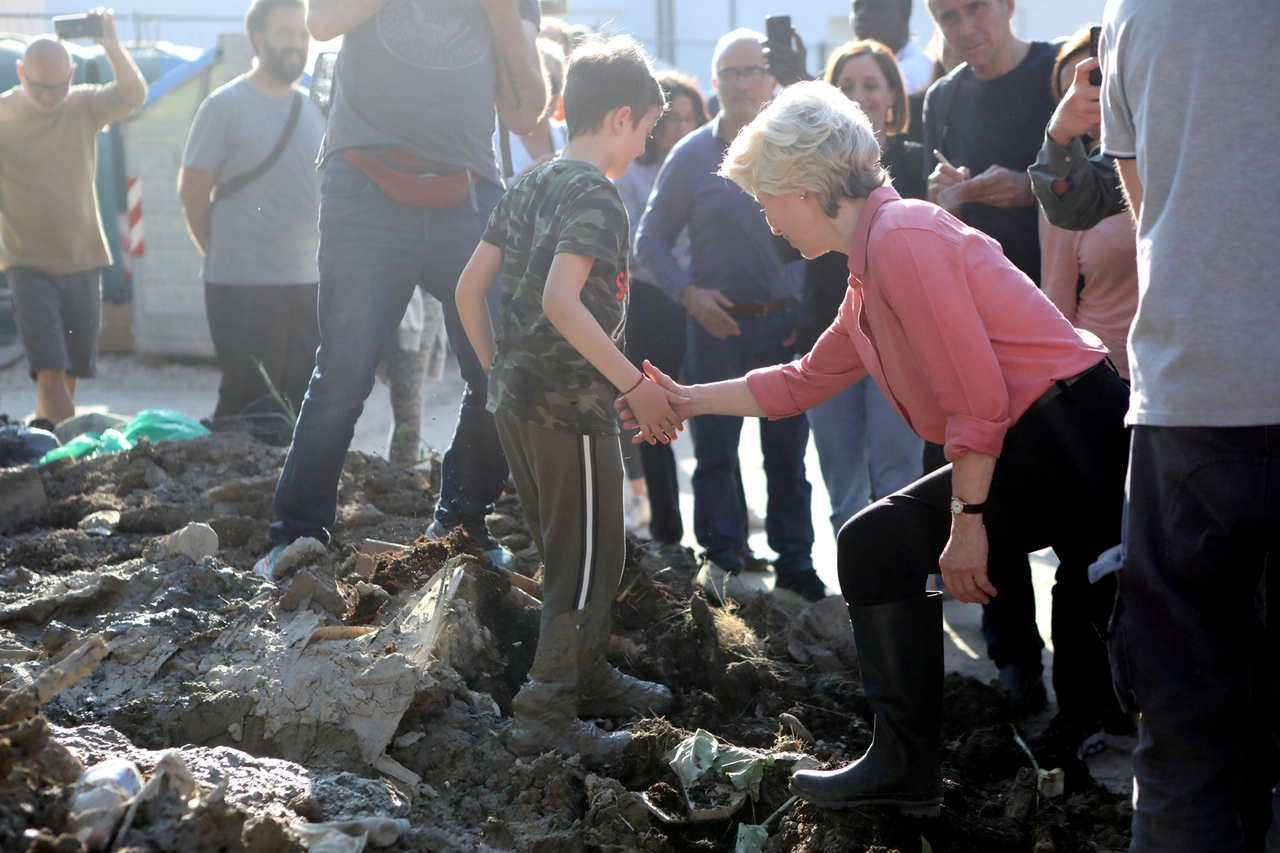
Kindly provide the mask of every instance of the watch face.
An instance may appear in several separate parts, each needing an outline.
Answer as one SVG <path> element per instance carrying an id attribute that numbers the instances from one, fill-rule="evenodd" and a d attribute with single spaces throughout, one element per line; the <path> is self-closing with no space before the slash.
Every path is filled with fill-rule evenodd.
<path id="1" fill-rule="evenodd" d="M 953 497 L 950 504 L 951 512 L 956 515 L 963 514 L 965 506 L 965 503 L 958 498 Z"/>

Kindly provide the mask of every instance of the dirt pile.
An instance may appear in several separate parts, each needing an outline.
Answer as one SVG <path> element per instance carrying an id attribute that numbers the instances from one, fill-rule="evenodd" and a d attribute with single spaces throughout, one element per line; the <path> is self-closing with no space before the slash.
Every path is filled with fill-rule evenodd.
<path id="1" fill-rule="evenodd" d="M 675 709 L 664 719 L 598 721 L 636 735 L 618 767 L 593 768 L 552 755 L 518 760 L 502 746 L 505 717 L 532 659 L 538 631 L 537 560 L 514 497 L 504 496 L 490 522 L 495 534 L 521 557 L 519 584 L 477 557 L 465 537 L 381 554 L 370 566 L 356 554 L 366 539 L 413 543 L 434 507 L 439 465 L 399 470 L 378 459 L 351 452 L 344 467 L 334 542 L 273 583 L 251 573 L 253 561 L 265 551 L 271 495 L 284 454 L 244 435 L 220 434 L 82 462 L 59 462 L 39 470 L 48 506 L 41 517 L 0 539 L 0 692 L 27 684 L 52 662 L 100 634 L 110 653 L 97 669 L 43 705 L 53 739 L 83 765 L 125 754 L 147 773 L 174 747 L 204 790 L 225 786 L 225 808 L 240 818 L 240 844 L 252 840 L 245 827 L 271 822 L 253 849 L 297 849 L 301 839 L 288 826 L 373 816 L 407 819 L 411 827 L 390 850 L 487 851 L 731 851 L 739 823 L 758 824 L 787 801 L 788 763 L 765 767 L 757 796 L 730 818 L 704 823 L 667 824 L 652 813 L 642 798 L 678 809 L 684 795 L 666 756 L 692 732 L 702 728 L 723 742 L 763 751 L 804 752 L 822 764 L 838 765 L 858 757 L 871 741 L 870 714 L 855 673 L 856 653 L 839 598 L 797 611 L 760 598 L 731 613 L 710 606 L 693 589 L 693 556 L 633 546 L 619 591 L 609 657 L 622 670 L 669 685 L 676 695 Z M 798 803 L 773 826 L 765 851 L 920 850 L 926 837 L 935 851 L 1121 850 L 1127 845 L 1128 805 L 1093 782 L 1083 765 L 1067 769 L 1067 792 L 1053 801 L 1039 798 L 1027 758 L 1015 743 L 997 692 L 954 675 L 946 682 L 944 770 L 948 796 L 941 820 L 908 820 L 889 810 L 829 811 Z M 66 829 L 68 783 L 49 778 L 19 799 L 0 798 L 0 850 L 28 850 L 30 826 L 45 829 L 43 851 Z M 196 520 L 216 530 L 221 550 L 198 563 L 183 555 L 155 558 L 154 541 Z M 120 513 L 114 535 L 90 535 L 76 525 L 103 509 Z M 221 830 L 179 844 L 192 851 L 220 849 Z"/>

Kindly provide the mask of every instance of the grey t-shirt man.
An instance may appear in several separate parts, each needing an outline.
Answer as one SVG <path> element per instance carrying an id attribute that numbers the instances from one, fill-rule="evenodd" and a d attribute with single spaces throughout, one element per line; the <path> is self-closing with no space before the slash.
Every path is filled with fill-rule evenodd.
<path id="1" fill-rule="evenodd" d="M 1280 53 L 1275 42 L 1280 13 L 1275 2 L 1176 0 L 1112 0 L 1105 9 L 1103 37 L 1102 147 L 1116 159 L 1134 159 L 1144 190 L 1138 237 L 1139 306 L 1130 332 L 1129 353 L 1133 384 L 1128 423 L 1152 426 L 1234 427 L 1280 424 L 1280 282 L 1274 245 L 1280 214 L 1280 196 L 1261 179 L 1260 165 L 1273 160 L 1280 127 Z"/>
<path id="2" fill-rule="evenodd" d="M 314 164 L 325 131 L 325 118 L 304 93 L 302 108 L 293 136 L 275 164 L 247 187 L 217 203 L 211 213 L 210 242 L 204 263 L 203 280 L 215 284 L 290 285 L 318 283 L 317 252 L 319 238 L 318 223 L 321 177 Z M 254 169 L 269 156 L 283 131 L 291 106 L 292 97 L 276 98 L 263 94 L 240 77 L 213 92 L 198 109 L 184 152 L 183 166 L 213 173 L 218 184 Z"/>
<path id="3" fill-rule="evenodd" d="M 488 15 L 476 0 L 389 0 L 376 15 L 345 35 L 335 66 L 334 92 L 322 160 L 350 148 L 381 148 L 399 151 L 461 171 L 468 170 L 491 183 L 501 184 L 492 142 L 495 128 L 496 61 Z M 540 16 L 537 0 L 518 0 L 520 17 L 538 24 Z"/>

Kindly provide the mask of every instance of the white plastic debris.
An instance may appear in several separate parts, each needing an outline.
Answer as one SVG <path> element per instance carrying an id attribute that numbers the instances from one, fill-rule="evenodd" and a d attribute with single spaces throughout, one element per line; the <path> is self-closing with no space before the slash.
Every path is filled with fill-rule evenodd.
<path id="1" fill-rule="evenodd" d="M 217 534 L 208 524 L 192 522 L 152 544 L 143 554 L 149 560 L 156 561 L 178 555 L 185 555 L 198 564 L 206 557 L 216 555 L 220 546 Z"/>
<path id="2" fill-rule="evenodd" d="M 137 766 L 128 759 L 116 758 L 91 766 L 81 776 L 76 785 L 71 808 L 70 826 L 76 837 L 92 851 L 102 851 L 111 839 L 130 802 L 142 789 L 142 780 Z"/>

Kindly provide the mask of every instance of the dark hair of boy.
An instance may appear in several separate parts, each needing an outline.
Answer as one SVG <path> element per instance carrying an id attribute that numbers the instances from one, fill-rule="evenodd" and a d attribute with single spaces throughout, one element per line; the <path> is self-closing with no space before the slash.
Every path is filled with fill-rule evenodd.
<path id="1" fill-rule="evenodd" d="M 276 7 L 296 7 L 305 8 L 304 0 L 252 0 L 245 17 L 245 29 L 251 40 L 254 33 L 261 33 L 266 30 L 271 13 Z"/>
<path id="2" fill-rule="evenodd" d="M 633 127 L 638 125 L 653 107 L 658 107 L 665 111 L 668 102 L 641 46 L 631 36 L 616 36 L 607 39 L 597 36 L 587 40 L 574 51 L 569 61 L 564 90 L 564 108 L 568 139 L 602 129 L 608 114 L 623 107 L 630 107 Z"/>

